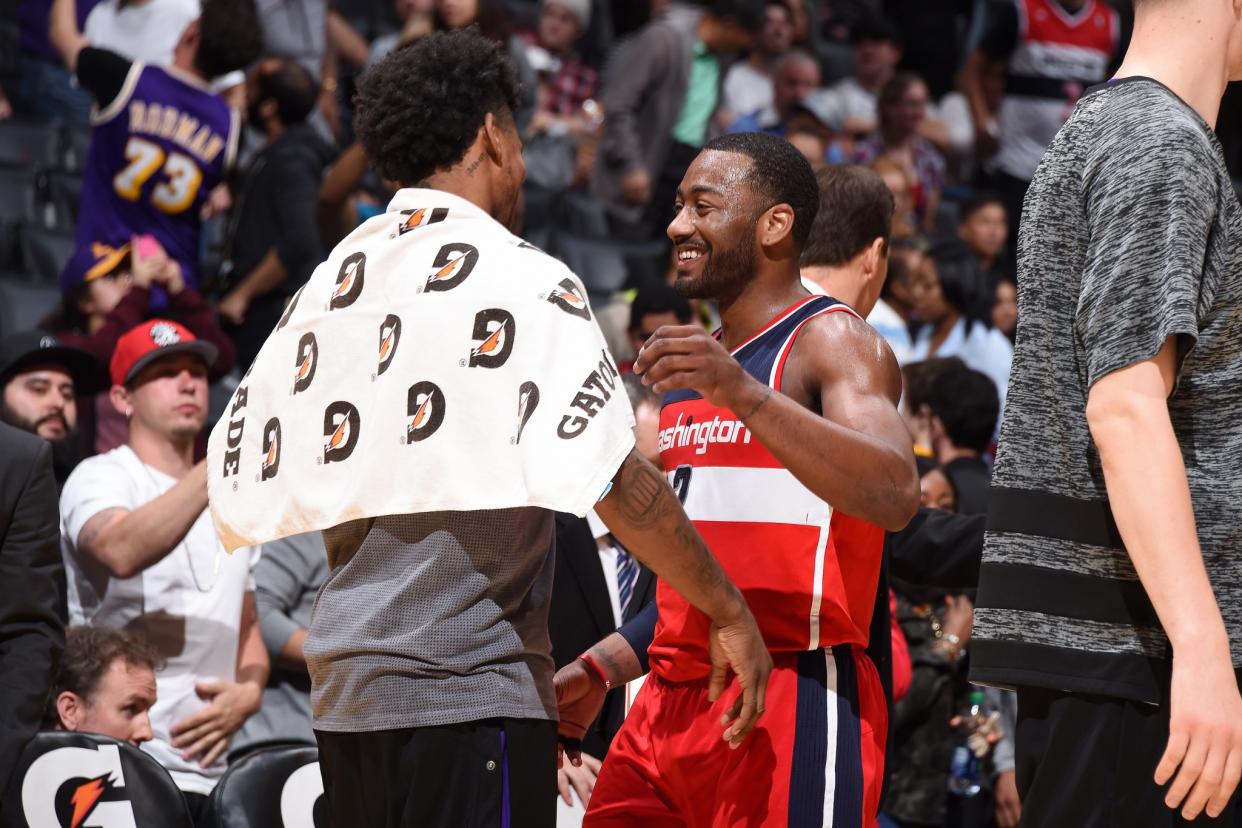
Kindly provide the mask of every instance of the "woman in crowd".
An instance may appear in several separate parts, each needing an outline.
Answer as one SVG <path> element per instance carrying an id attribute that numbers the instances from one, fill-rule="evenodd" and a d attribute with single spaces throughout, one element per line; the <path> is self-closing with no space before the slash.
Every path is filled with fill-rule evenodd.
<path id="1" fill-rule="evenodd" d="M 922 325 L 915 337 L 911 360 L 922 360 L 931 357 L 959 357 L 967 366 L 985 374 L 995 383 L 1003 408 L 1012 357 L 1012 345 L 1004 334 L 992 327 L 990 310 L 992 304 L 978 260 L 961 242 L 954 240 L 934 243 L 912 283 L 915 319 Z"/>
<path id="2" fill-rule="evenodd" d="M 534 114 L 538 81 L 534 71 L 527 58 L 525 44 L 515 35 L 509 31 L 504 0 L 436 0 L 434 18 L 436 31 L 455 30 L 477 25 L 481 34 L 507 46 L 509 55 L 517 72 L 521 90 L 521 95 L 517 117 L 519 131 L 525 133 Z"/>
<path id="3" fill-rule="evenodd" d="M 899 71 L 881 90 L 878 100 L 879 131 L 856 144 L 854 162 L 867 165 L 882 157 L 896 162 L 906 171 L 913 183 L 914 209 L 922 232 L 930 233 L 934 228 L 945 180 L 945 160 L 939 151 L 918 133 L 927 116 L 929 97 L 928 86 L 916 75 Z"/>

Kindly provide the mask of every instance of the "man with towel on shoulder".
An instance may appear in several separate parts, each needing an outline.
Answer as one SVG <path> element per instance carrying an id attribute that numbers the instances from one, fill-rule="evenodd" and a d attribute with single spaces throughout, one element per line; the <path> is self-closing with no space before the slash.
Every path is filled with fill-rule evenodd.
<path id="1" fill-rule="evenodd" d="M 403 186 L 387 208 L 343 240 L 291 302 L 212 434 L 209 450 L 210 502 L 220 534 L 229 549 L 323 529 L 331 570 L 318 598 L 304 650 L 313 680 L 312 705 L 332 823 L 365 826 L 551 826 L 554 822 L 553 783 L 557 758 L 556 703 L 546 620 L 552 577 L 553 509 L 583 515 L 592 507 L 624 545 L 711 620 L 712 698 L 724 693 L 732 670 L 736 699 L 722 720 L 722 750 L 739 746 L 761 713 L 771 661 L 749 609 L 685 516 L 662 474 L 635 452 L 629 402 L 578 278 L 563 265 L 508 232 L 525 173 L 514 115 L 519 92 L 513 69 L 495 43 L 470 30 L 434 35 L 391 55 L 364 76 L 356 103 L 356 132 L 378 172 Z M 608 666 L 586 662 L 603 682 Z"/>

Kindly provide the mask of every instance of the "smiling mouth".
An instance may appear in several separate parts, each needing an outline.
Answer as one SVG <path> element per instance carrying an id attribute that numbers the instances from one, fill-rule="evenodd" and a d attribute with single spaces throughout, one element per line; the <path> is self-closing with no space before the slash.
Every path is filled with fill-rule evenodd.
<path id="1" fill-rule="evenodd" d="M 682 246 L 677 249 L 677 264 L 682 265 L 693 264 L 706 256 L 706 251 L 702 248 L 695 246 Z"/>

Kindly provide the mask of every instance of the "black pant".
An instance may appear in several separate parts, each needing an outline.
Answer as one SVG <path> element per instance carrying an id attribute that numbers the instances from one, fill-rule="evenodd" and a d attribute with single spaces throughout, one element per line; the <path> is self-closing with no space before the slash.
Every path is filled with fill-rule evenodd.
<path id="1" fill-rule="evenodd" d="M 1029 828 L 1171 828 L 1175 826 L 1232 826 L 1237 795 L 1217 820 L 1202 817 L 1190 824 L 1162 803 L 1168 786 L 1157 786 L 1152 777 L 1168 741 L 1169 708 L 1108 697 L 1093 696 L 1019 687 L 1016 735 L 1016 780 L 1022 803 L 1022 827 Z"/>
<path id="2" fill-rule="evenodd" d="M 524 719 L 492 719 L 443 726 L 357 733 L 316 732 L 331 825 L 338 828 L 542 828 L 555 824 L 556 722 Z"/>

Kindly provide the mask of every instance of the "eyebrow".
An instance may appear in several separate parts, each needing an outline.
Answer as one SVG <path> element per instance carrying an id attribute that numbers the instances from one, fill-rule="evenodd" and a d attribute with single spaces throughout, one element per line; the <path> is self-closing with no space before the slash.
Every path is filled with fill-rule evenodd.
<path id="1" fill-rule="evenodd" d="M 720 191 L 706 185 L 699 184 L 694 186 L 690 190 L 691 194 L 701 194 L 705 193 L 723 197 L 725 195 Z"/>

